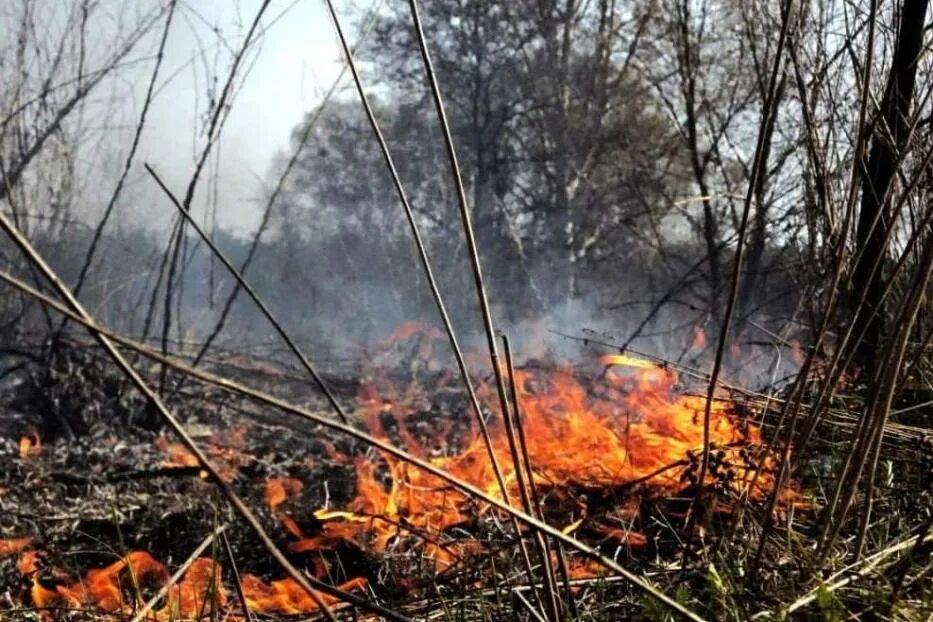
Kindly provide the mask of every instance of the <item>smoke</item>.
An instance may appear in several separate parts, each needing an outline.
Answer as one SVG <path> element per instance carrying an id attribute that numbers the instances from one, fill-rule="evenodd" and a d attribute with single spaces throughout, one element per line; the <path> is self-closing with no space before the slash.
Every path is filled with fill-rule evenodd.
<path id="1" fill-rule="evenodd" d="M 441 322 L 394 193 L 355 100 L 347 93 L 328 104 L 331 135 L 315 134 L 302 157 L 308 161 L 289 180 L 289 186 L 275 208 L 273 227 L 264 237 L 246 277 L 311 357 L 333 367 L 364 359 L 402 323 L 416 321 L 439 329 Z M 695 242 L 676 240 L 682 259 L 661 261 L 657 253 L 623 236 L 603 250 L 600 262 L 575 261 L 563 248 L 528 251 L 540 225 L 512 216 L 493 189 L 470 194 L 486 198 L 473 208 L 481 258 L 497 328 L 511 338 L 519 363 L 538 359 L 572 363 L 592 356 L 594 348 L 627 348 L 703 368 L 708 367 L 716 330 L 703 296 L 686 288 L 659 305 L 700 251 Z M 207 0 L 195 10 L 183 4 L 170 31 L 156 89 L 130 175 L 84 297 L 111 325 L 138 334 L 142 329 L 159 278 L 159 266 L 176 213 L 141 166 L 148 162 L 176 195 L 183 196 L 205 142 L 205 127 L 258 3 Z M 193 210 L 235 265 L 242 264 L 270 191 L 294 145 L 293 133 L 338 75 L 337 51 L 322 6 L 300 2 L 267 19 L 257 44 L 248 51 L 236 80 L 220 140 L 214 145 L 194 197 Z M 393 132 L 402 175 L 419 215 L 442 294 L 464 349 L 485 352 L 486 337 L 456 209 L 429 109 L 389 102 L 379 113 Z M 74 198 L 77 218 L 85 224 L 48 248 L 67 279 L 73 280 L 95 224 L 126 160 L 154 63 L 143 55 L 108 83 L 67 131 L 95 137 L 79 143 L 82 186 Z M 189 234 L 171 336 L 179 345 L 212 333 L 234 282 L 198 240 Z M 768 346 L 769 337 L 743 317 L 730 344 L 730 370 L 755 378 L 785 373 L 789 364 L 783 346 Z M 255 306 L 241 294 L 218 346 L 282 357 L 284 348 Z M 143 50 L 157 50 L 159 28 L 148 35 Z M 710 334 L 706 347 L 695 345 L 698 330 Z M 776 333 L 783 328 L 762 315 L 758 320 Z M 790 316 L 789 303 L 775 313 Z M 155 6 L 140 0 L 139 11 Z"/>
<path id="2" fill-rule="evenodd" d="M 248 49 L 233 83 L 221 137 L 213 146 L 192 205 L 198 218 L 244 237 L 257 228 L 264 181 L 281 150 L 287 146 L 290 134 L 307 110 L 317 105 L 340 71 L 338 52 L 323 7 L 316 3 L 294 3 L 289 6 L 269 10 L 254 44 Z M 206 127 L 260 1 L 205 0 L 194 5 L 179 3 L 166 41 L 165 52 L 130 176 L 127 198 L 115 215 L 115 225 L 161 232 L 167 229 L 175 215 L 163 196 L 141 167 L 149 162 L 171 189 L 183 196 L 206 142 Z M 81 113 L 81 133 L 85 136 L 78 159 L 86 165 L 81 176 L 95 180 L 81 200 L 81 219 L 91 225 L 97 220 L 124 162 L 141 116 L 163 28 L 161 21 L 147 33 L 139 53 L 100 87 Z M 117 37 L 133 15 L 145 15 L 163 3 L 152 0 L 137 0 L 131 5 L 124 3 L 110 25 L 103 14 L 91 13 L 99 46 Z M 62 4 L 47 9 L 58 15 L 67 9 Z"/>

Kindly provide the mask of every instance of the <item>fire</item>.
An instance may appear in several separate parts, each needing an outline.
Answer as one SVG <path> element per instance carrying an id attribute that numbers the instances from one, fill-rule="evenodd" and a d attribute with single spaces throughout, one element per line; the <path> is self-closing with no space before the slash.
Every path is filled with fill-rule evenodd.
<path id="1" fill-rule="evenodd" d="M 221 478 L 227 482 L 233 481 L 237 476 L 239 468 L 245 466 L 251 459 L 243 450 L 246 444 L 246 430 L 241 427 L 237 427 L 220 434 L 214 434 L 208 438 L 206 452 L 218 468 Z M 200 466 L 196 456 L 192 453 L 181 443 L 168 441 L 164 436 L 159 436 L 154 440 L 155 445 L 166 454 L 166 459 L 162 462 L 163 466 L 170 468 L 187 468 Z M 199 476 L 205 480 L 209 474 L 205 471 L 200 471 Z"/>
<path id="2" fill-rule="evenodd" d="M 708 398 L 683 394 L 676 370 L 644 359 L 618 353 L 601 357 L 587 374 L 568 368 L 529 368 L 516 370 L 515 387 L 520 408 L 520 425 L 539 506 L 548 522 L 568 534 L 617 547 L 642 548 L 650 543 L 640 521 L 644 502 L 689 495 L 698 486 L 717 491 L 715 511 L 727 513 L 736 500 L 763 501 L 774 486 L 775 456 L 763 453 L 760 429 L 735 417 L 731 401 L 717 394 L 710 403 L 710 459 L 704 482 L 698 482 L 704 446 L 704 414 Z M 286 501 L 302 494 L 305 485 L 294 477 L 271 477 L 265 481 L 264 502 L 290 536 L 290 554 L 310 553 L 305 564 L 317 579 L 332 580 L 330 557 L 321 553 L 349 545 L 372 554 L 414 554 L 428 561 L 428 571 L 443 572 L 485 550 L 482 537 L 474 535 L 480 520 L 493 512 L 489 505 L 472 500 L 442 480 L 388 454 L 344 454 L 332 443 L 323 443 L 330 463 L 354 465 L 355 495 L 342 507 L 327 507 L 311 512 L 313 527 L 288 515 Z M 360 384 L 356 415 L 373 436 L 398 446 L 503 501 L 504 497 L 472 413 L 461 411 L 442 418 L 431 414 L 431 396 L 455 377 L 439 373 L 430 388 L 416 379 L 402 386 L 374 373 Z M 30 549 L 31 539 L 0 540 L 0 555 L 21 553 L 18 570 L 31 579 L 30 598 L 36 607 L 92 607 L 118 618 L 131 614 L 170 579 L 167 568 L 146 552 L 136 551 L 77 580 L 43 566 L 44 558 Z M 147 620 L 202 619 L 205 613 L 225 606 L 225 619 L 237 620 L 222 581 L 222 565 L 204 557 L 195 561 Z M 313 614 L 317 605 L 292 578 L 267 581 L 246 573 L 241 580 L 247 609 L 261 614 Z M 208 439 L 205 450 L 220 466 L 225 480 L 233 480 L 248 460 L 242 428 Z M 513 461 L 508 435 L 499 415 L 488 420 L 491 444 L 512 504 L 520 498 L 520 478 Z M 404 325 L 392 339 L 414 341 L 416 357 L 428 361 L 443 334 Z M 184 447 L 161 438 L 155 441 L 166 454 L 166 466 L 197 467 L 197 461 Z M 601 569 L 591 560 L 569 558 L 568 569 L 572 579 L 600 576 Z M 478 383 L 477 394 L 486 412 L 499 413 L 496 391 L 487 383 Z M 339 585 L 345 591 L 366 589 L 368 580 L 357 576 Z M 604 500 L 595 510 L 587 498 Z M 337 602 L 331 596 L 319 595 L 328 605 Z M 430 370 L 430 365 L 413 365 L 411 370 Z M 792 492 L 780 498 L 793 503 Z"/>
<path id="3" fill-rule="evenodd" d="M 21 437 L 19 444 L 19 454 L 21 459 L 25 460 L 32 457 L 41 455 L 42 451 L 41 441 L 37 431 L 35 429 L 31 429 L 28 435 Z"/>
<path id="4" fill-rule="evenodd" d="M 122 619 L 135 613 L 151 596 L 168 583 L 170 575 L 166 567 L 146 552 L 134 551 L 106 567 L 90 571 L 79 581 L 69 582 L 62 579 L 64 572 L 50 568 L 47 573 L 56 580 L 43 577 L 43 564 L 38 551 L 26 551 L 21 556 L 16 568 L 22 575 L 31 579 L 30 596 L 33 605 L 42 611 L 59 607 L 78 608 L 93 608 L 115 617 L 103 619 Z M 168 589 L 161 606 L 147 614 L 146 621 L 163 622 L 186 619 L 211 619 L 211 612 L 220 610 L 228 604 L 228 594 L 223 585 L 222 567 L 217 561 L 202 557 L 193 561 L 179 582 Z M 290 579 L 267 582 L 246 573 L 241 580 L 247 607 L 256 613 L 283 614 L 309 613 L 317 609 L 316 603 L 297 583 Z M 365 589 L 366 579 L 355 578 L 339 586 L 346 591 Z M 337 604 L 337 599 L 325 594 L 318 594 L 327 605 Z M 232 620 L 241 619 L 228 612 L 223 619 Z"/>
<path id="5" fill-rule="evenodd" d="M 71 584 L 45 581 L 40 578 L 41 568 L 36 551 L 29 551 L 22 556 L 18 568 L 21 573 L 32 578 L 30 592 L 32 602 L 38 609 L 50 609 L 56 607 L 85 608 L 91 607 L 119 617 L 132 614 L 145 602 L 146 598 L 168 582 L 170 576 L 166 567 L 145 552 L 138 551 L 129 553 L 123 558 L 103 568 L 89 571 L 83 579 Z M 192 563 L 181 580 L 167 591 L 164 605 L 148 614 L 146 619 L 158 622 L 181 619 L 199 619 L 214 609 L 225 606 L 227 596 L 221 582 L 221 567 L 211 559 L 199 558 Z"/>
<path id="6" fill-rule="evenodd" d="M 606 366 L 623 366 L 638 369 L 647 370 L 659 367 L 650 361 L 622 354 L 617 355 L 606 355 L 600 358 L 600 363 Z"/>
<path id="7" fill-rule="evenodd" d="M 33 539 L 30 537 L 19 537 L 21 538 L 4 539 L 0 539 L 0 558 L 5 557 L 19 553 L 28 548 L 32 545 Z"/>
<path id="8" fill-rule="evenodd" d="M 571 530 L 586 522 L 586 531 L 633 548 L 648 544 L 645 535 L 630 527 L 639 514 L 639 500 L 675 496 L 696 486 L 703 449 L 703 419 L 707 398 L 679 394 L 677 372 L 652 362 L 625 354 L 601 357 L 602 371 L 596 379 L 580 379 L 571 369 L 518 370 L 516 381 L 534 486 L 575 522 Z M 307 537 L 286 517 L 281 517 L 297 540 L 290 548 L 295 551 L 329 550 L 344 542 L 377 553 L 414 546 L 441 571 L 482 548 L 476 538 L 454 537 L 452 528 L 470 523 L 490 511 L 451 488 L 447 483 L 389 455 L 375 459 L 365 456 L 355 457 L 356 495 L 342 510 L 322 509 L 313 514 L 323 525 L 319 533 Z M 503 498 L 484 443 L 469 417 L 430 421 L 431 437 L 424 440 L 413 423 L 424 408 L 427 390 L 416 382 L 400 389 L 378 376 L 361 385 L 357 413 L 372 434 L 391 443 L 401 442 L 408 451 L 499 499 Z M 727 511 L 731 500 L 745 498 L 760 502 L 773 486 L 774 457 L 764 456 L 764 471 L 757 468 L 762 459 L 760 430 L 733 417 L 729 400 L 718 397 L 712 400 L 710 427 L 710 466 L 702 486 L 716 488 L 722 501 L 716 511 Z M 519 481 L 510 453 L 507 434 L 498 418 L 489 422 L 492 445 L 513 503 L 519 496 Z M 604 493 L 625 490 L 628 499 L 608 517 L 590 517 L 585 503 L 575 501 L 581 491 Z M 285 490 L 280 482 L 270 482 L 266 497 L 271 508 L 281 505 L 283 493 L 294 494 L 298 490 Z M 490 410 L 498 411 L 493 389 L 483 384 L 477 392 Z M 462 446 L 450 440 L 458 429 L 466 433 Z"/>
<path id="9" fill-rule="evenodd" d="M 311 612 L 317 610 L 317 605 L 305 591 L 292 578 L 265 583 L 252 575 L 245 575 L 242 580 L 245 597 L 250 610 L 270 614 L 298 614 Z M 365 579 L 357 578 L 342 584 L 339 588 L 348 591 L 363 589 L 366 585 Z M 327 605 L 333 605 L 340 601 L 334 597 L 326 594 L 318 594 Z"/>

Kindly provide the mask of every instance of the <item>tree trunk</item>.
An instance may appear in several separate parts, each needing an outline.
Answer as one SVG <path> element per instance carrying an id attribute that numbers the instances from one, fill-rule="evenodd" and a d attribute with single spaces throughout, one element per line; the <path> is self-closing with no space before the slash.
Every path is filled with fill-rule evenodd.
<path id="1" fill-rule="evenodd" d="M 864 334 L 862 342 L 856 345 L 854 365 L 864 368 L 872 359 L 885 329 L 885 312 L 882 296 L 885 288 L 884 265 L 887 258 L 888 232 L 892 224 L 888 196 L 896 171 L 899 158 L 903 155 L 910 131 L 909 114 L 915 86 L 918 60 L 923 45 L 923 28 L 928 7 L 928 0 L 904 0 L 901 9 L 895 51 L 879 113 L 880 117 L 874 120 L 868 164 L 862 176 L 861 207 L 857 224 L 856 243 L 861 256 L 854 267 L 852 278 L 852 317 L 855 338 Z M 865 292 L 865 305 L 858 305 L 862 292 Z"/>

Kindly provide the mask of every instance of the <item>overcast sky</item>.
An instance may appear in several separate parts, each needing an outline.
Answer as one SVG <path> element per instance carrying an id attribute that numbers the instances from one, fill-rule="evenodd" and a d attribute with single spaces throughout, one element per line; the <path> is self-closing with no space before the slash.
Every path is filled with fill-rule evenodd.
<path id="1" fill-rule="evenodd" d="M 259 179 L 267 179 L 274 156 L 287 148 L 290 133 L 306 112 L 317 104 L 341 71 L 339 49 L 323 3 L 319 0 L 273 0 L 262 23 L 268 28 L 251 57 L 249 72 L 240 74 L 232 112 L 224 130 L 220 151 L 219 184 L 223 204 L 218 210 L 220 224 L 245 234 L 257 223 L 256 200 L 260 192 Z M 176 16 L 167 45 L 165 61 L 160 74 L 160 82 L 169 80 L 151 108 L 136 167 L 141 170 L 142 162 L 150 162 L 181 195 L 193 169 L 197 151 L 204 141 L 195 141 L 195 131 L 202 130 L 208 90 L 206 62 L 214 65 L 216 56 L 222 84 L 232 56 L 230 50 L 217 51 L 214 27 L 229 35 L 231 47 L 239 46 L 262 0 L 189 0 Z M 151 69 L 151 64 L 135 86 L 138 96 L 130 103 L 131 115 L 137 115 Z M 344 29 L 355 33 L 354 24 L 347 22 Z"/>

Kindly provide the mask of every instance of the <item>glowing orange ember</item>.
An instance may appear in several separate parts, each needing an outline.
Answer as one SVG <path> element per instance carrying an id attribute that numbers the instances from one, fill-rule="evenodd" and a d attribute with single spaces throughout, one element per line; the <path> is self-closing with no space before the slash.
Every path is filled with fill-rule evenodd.
<path id="1" fill-rule="evenodd" d="M 696 327 L 694 330 L 692 345 L 692 349 L 700 350 L 706 347 L 708 343 L 707 335 L 702 327 Z"/>
<path id="2" fill-rule="evenodd" d="M 286 501 L 288 497 L 300 493 L 302 489 L 303 485 L 301 481 L 293 478 L 271 478 L 266 481 L 265 497 L 267 506 L 271 509 L 274 509 Z"/>
<path id="3" fill-rule="evenodd" d="M 167 454 L 167 458 L 163 461 L 163 465 L 167 467 L 198 467 L 199 463 L 196 457 L 185 446 L 180 443 L 170 443 L 164 436 L 158 436 L 155 441 L 155 445 L 161 450 Z"/>
<path id="4" fill-rule="evenodd" d="M 38 558 L 39 555 L 37 551 L 31 550 L 29 551 L 25 551 L 20 557 L 17 563 L 17 570 L 22 576 L 28 576 L 39 571 Z"/>
<path id="5" fill-rule="evenodd" d="M 37 431 L 33 430 L 27 435 L 22 437 L 19 442 L 19 454 L 21 459 L 25 460 L 31 457 L 40 455 L 42 451 L 41 441 Z"/>
<path id="6" fill-rule="evenodd" d="M 241 427 L 237 427 L 223 433 L 213 435 L 208 439 L 205 451 L 219 471 L 221 478 L 227 482 L 231 482 L 237 477 L 238 469 L 246 464 L 251 459 L 242 451 L 246 443 L 246 431 Z M 163 436 L 159 436 L 154 441 L 155 445 L 166 454 L 166 458 L 163 462 L 163 466 L 173 468 L 187 468 L 200 466 L 196 456 L 187 449 L 182 443 L 170 442 Z M 200 471 L 200 477 L 205 480 L 209 474 L 205 471 Z"/>
<path id="7" fill-rule="evenodd" d="M 30 537 L 20 537 L 22 538 L 4 539 L 0 539 L 0 558 L 16 554 L 21 552 L 31 546 L 33 539 Z"/>

